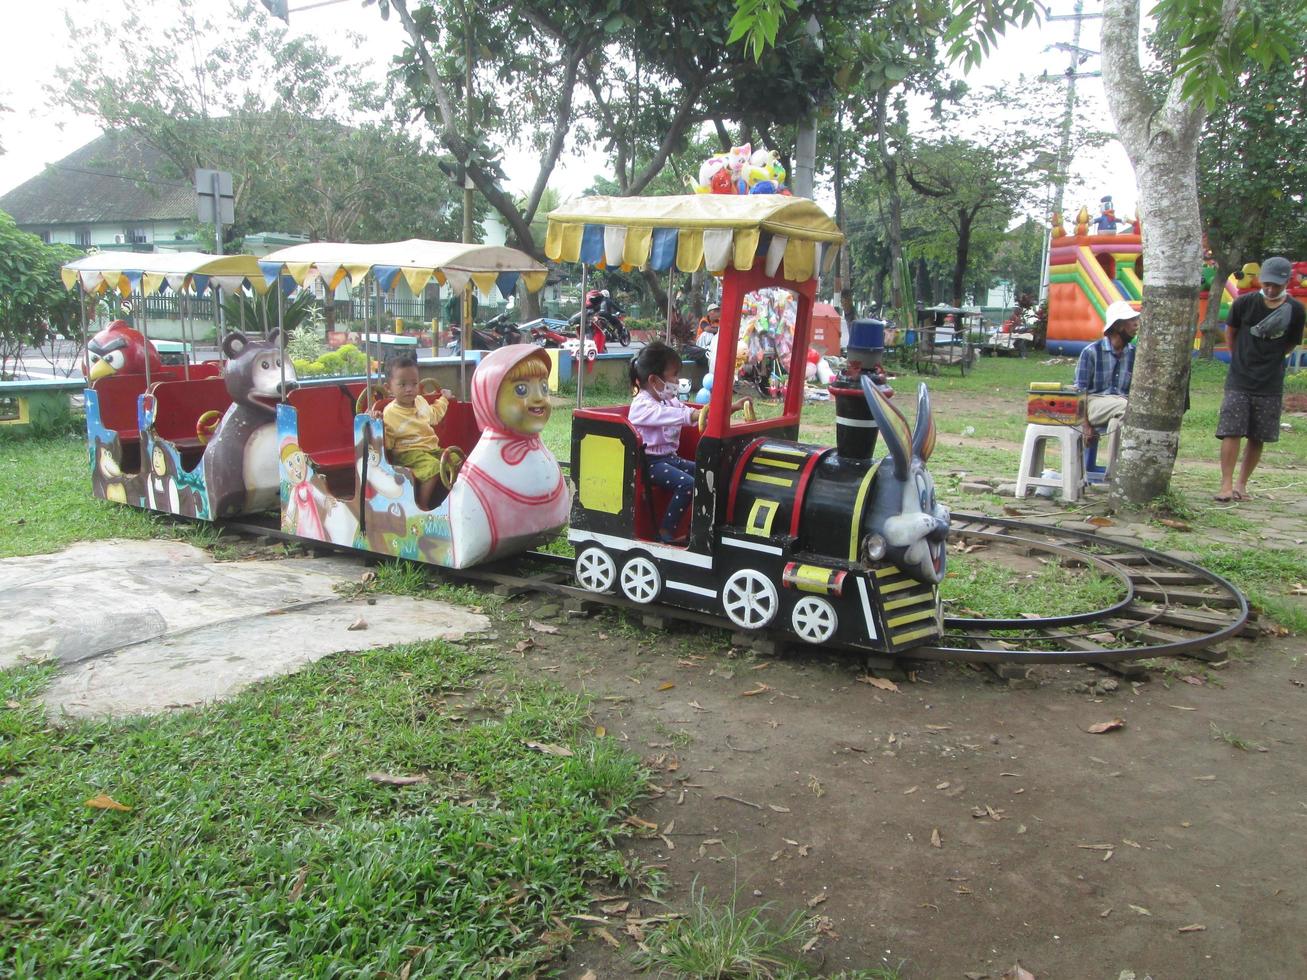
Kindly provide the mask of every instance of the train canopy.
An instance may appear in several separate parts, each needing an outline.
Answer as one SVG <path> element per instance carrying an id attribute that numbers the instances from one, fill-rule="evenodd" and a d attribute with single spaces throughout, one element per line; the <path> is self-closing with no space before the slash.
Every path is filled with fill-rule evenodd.
<path id="1" fill-rule="evenodd" d="M 401 274 L 415 296 L 434 278 L 440 284 L 461 293 L 470 280 L 484 295 L 497 286 L 502 296 L 511 294 L 520 279 L 532 293 L 544 286 L 547 268 L 524 252 L 509 247 L 412 239 L 392 243 L 349 243 L 313 242 L 291 246 L 271 253 L 257 261 L 269 285 L 280 275 L 290 276 L 299 286 L 314 278 L 320 278 L 328 289 L 335 289 L 348 276 L 355 284 L 371 273 L 384 291 L 389 291 Z"/>
<path id="2" fill-rule="evenodd" d="M 60 272 L 65 288 L 72 290 L 79 283 L 86 292 L 94 294 L 117 289 L 124 297 L 135 291 L 145 296 L 153 295 L 166 284 L 173 291 L 203 293 L 211 283 L 231 292 L 247 284 L 260 293 L 266 292 L 267 287 L 256 258 L 248 255 L 215 255 L 197 252 L 101 252 L 88 255 L 65 264 Z"/>
<path id="3" fill-rule="evenodd" d="M 818 269 L 818 248 L 824 245 L 823 268 L 829 269 L 845 237 L 833 220 L 813 201 L 786 195 L 734 195 L 699 194 L 659 197 L 584 197 L 549 213 L 545 252 L 550 260 L 633 269 L 649 264 L 659 272 L 672 267 L 689 274 L 704 266 L 712 274 L 722 274 L 729 265 L 740 271 L 751 270 L 758 255 L 766 256 L 766 275 L 774 276 L 780 268 L 786 281 L 807 282 Z"/>

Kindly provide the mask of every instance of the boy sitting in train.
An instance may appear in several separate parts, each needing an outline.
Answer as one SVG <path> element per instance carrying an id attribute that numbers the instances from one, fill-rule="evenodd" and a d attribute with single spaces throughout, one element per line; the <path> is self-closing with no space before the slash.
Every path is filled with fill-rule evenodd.
<path id="1" fill-rule="evenodd" d="M 692 495 L 696 464 L 677 455 L 682 426 L 696 422 L 709 407 L 694 408 L 678 400 L 678 382 L 681 365 L 680 354 L 664 343 L 656 341 L 644 347 L 630 362 L 630 380 L 635 393 L 627 418 L 639 435 L 644 445 L 651 483 L 671 491 L 671 498 L 659 529 L 659 539 L 665 544 L 684 545 L 687 537 L 678 533 L 678 526 Z M 732 403 L 732 413 L 744 407 L 745 398 Z"/>
<path id="2" fill-rule="evenodd" d="M 384 444 L 392 462 L 410 468 L 417 483 L 415 498 L 419 509 L 430 510 L 439 478 L 441 448 L 435 429 L 447 412 L 449 399 L 443 394 L 433 402 L 428 402 L 419 392 L 419 377 L 416 359 L 411 355 L 396 355 L 387 363 L 387 386 L 393 398 L 382 414 L 384 425 Z"/>

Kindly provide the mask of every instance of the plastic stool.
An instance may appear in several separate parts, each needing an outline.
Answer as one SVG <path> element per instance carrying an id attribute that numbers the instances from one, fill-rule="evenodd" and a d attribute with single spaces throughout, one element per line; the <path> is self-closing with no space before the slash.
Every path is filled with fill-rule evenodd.
<path id="1" fill-rule="evenodd" d="M 1115 466 L 1121 428 L 1118 426 L 1104 430 L 1095 441 L 1085 444 L 1084 449 L 1083 471 L 1086 482 L 1094 484 L 1109 482 Z M 1096 465 L 1098 451 L 1105 435 L 1107 440 L 1107 465 L 1101 468 Z"/>
<path id="2" fill-rule="evenodd" d="M 1027 426 L 1016 487 L 1016 498 L 1023 499 L 1030 487 L 1054 487 L 1060 489 L 1064 500 L 1075 501 L 1080 498 L 1084 477 L 1082 436 L 1078 426 L 1057 424 L 1049 425 L 1032 423 Z M 1045 449 L 1048 440 L 1058 440 L 1061 445 L 1061 474 L 1056 478 L 1043 477 Z"/>

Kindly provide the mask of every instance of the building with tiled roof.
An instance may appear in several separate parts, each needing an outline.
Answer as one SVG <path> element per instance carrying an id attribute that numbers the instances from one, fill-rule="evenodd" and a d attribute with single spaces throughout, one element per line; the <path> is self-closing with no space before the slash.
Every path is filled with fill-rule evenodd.
<path id="1" fill-rule="evenodd" d="M 196 221 L 196 198 L 189 175 L 179 176 L 176 167 L 160 152 L 131 133 L 106 133 L 0 197 L 0 209 L 10 214 L 21 229 L 37 235 L 47 242 L 61 242 L 84 248 L 95 246 L 101 249 L 160 250 L 195 248 L 192 232 Z"/>

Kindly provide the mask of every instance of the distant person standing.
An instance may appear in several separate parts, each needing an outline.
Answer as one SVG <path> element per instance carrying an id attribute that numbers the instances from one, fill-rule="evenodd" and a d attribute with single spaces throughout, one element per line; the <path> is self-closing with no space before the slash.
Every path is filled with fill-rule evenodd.
<path id="1" fill-rule="evenodd" d="M 1307 309 L 1286 294 L 1286 286 L 1293 269 L 1288 259 L 1279 256 L 1268 258 L 1260 268 L 1261 291 L 1240 296 L 1231 307 L 1225 334 L 1230 353 L 1230 365 L 1216 431 L 1220 444 L 1221 486 L 1214 499 L 1219 502 L 1251 499 L 1246 486 L 1262 455 L 1264 443 L 1278 441 L 1287 356 L 1302 342 Z M 1248 439 L 1236 481 L 1235 474 L 1242 438 Z"/>

